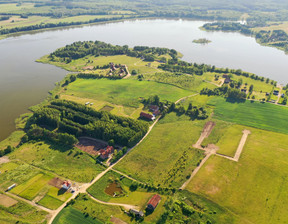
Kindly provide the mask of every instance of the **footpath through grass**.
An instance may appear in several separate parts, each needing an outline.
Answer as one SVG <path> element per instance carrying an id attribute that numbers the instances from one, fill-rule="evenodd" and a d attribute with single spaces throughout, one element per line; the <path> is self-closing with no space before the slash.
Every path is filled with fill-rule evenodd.
<path id="1" fill-rule="evenodd" d="M 207 104 L 215 106 L 214 115 L 215 118 L 221 120 L 232 122 L 243 125 L 249 126 L 266 130 L 288 134 L 288 118 L 288 107 L 278 106 L 273 104 L 267 103 L 252 102 L 247 100 L 241 103 L 235 102 L 232 103 L 223 98 L 218 97 L 216 98 L 212 98 Z"/>

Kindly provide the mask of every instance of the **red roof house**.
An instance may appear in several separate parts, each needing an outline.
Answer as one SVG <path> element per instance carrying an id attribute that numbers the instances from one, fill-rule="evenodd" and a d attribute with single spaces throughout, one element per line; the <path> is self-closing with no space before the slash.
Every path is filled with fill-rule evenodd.
<path id="1" fill-rule="evenodd" d="M 140 115 L 140 117 L 145 118 L 149 120 L 154 120 L 155 118 L 155 116 L 147 113 L 141 112 Z"/>
<path id="2" fill-rule="evenodd" d="M 71 187 L 71 183 L 68 181 L 64 181 L 62 185 L 62 188 L 66 190 L 67 190 Z"/>
<path id="3" fill-rule="evenodd" d="M 149 201 L 147 205 L 147 209 L 154 211 L 159 203 L 161 199 L 161 198 L 160 196 L 156 194 L 156 195 L 153 196 Z"/>
<path id="4" fill-rule="evenodd" d="M 107 145 L 106 150 L 102 149 L 99 151 L 100 155 L 100 158 L 104 160 L 108 158 L 110 154 L 111 155 L 113 152 L 114 154 L 114 150 L 113 146 L 108 146 Z"/>

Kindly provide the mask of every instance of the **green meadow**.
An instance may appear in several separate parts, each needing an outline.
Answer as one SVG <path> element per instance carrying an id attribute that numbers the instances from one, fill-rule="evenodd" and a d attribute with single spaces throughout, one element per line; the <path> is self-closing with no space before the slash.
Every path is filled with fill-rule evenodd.
<path id="1" fill-rule="evenodd" d="M 172 85 L 165 84 L 148 81 L 141 81 L 125 79 L 118 80 L 100 79 L 77 79 L 76 81 L 68 85 L 66 90 L 63 94 L 93 99 L 100 100 L 119 105 L 138 108 L 140 103 L 139 99 L 140 97 L 147 98 L 154 95 L 158 95 L 161 100 L 166 100 L 174 102 L 179 99 L 185 96 L 191 95 L 194 92 L 176 87 Z"/>
<path id="2" fill-rule="evenodd" d="M 234 103 L 228 102 L 223 98 L 218 97 L 216 98 L 212 98 L 208 103 L 208 105 L 215 106 L 214 114 L 214 118 L 235 123 L 242 125 L 249 126 L 266 130 L 288 134 L 288 118 L 288 107 L 284 107 L 268 103 L 264 103 L 254 102 L 246 100 L 247 101 L 241 103 L 235 102 Z"/>
<path id="3" fill-rule="evenodd" d="M 24 144 L 14 152 L 10 156 L 11 159 L 20 159 L 25 162 L 32 165 L 40 168 L 46 170 L 56 173 L 61 176 L 79 182 L 89 182 L 98 174 L 104 169 L 101 166 L 96 164 L 95 160 L 85 153 L 75 148 L 75 149 L 62 152 L 61 149 L 56 146 L 52 146 L 42 142 L 37 143 L 28 143 Z"/>
<path id="4" fill-rule="evenodd" d="M 191 191 L 203 196 L 224 207 L 233 213 L 237 214 L 242 219 L 237 223 L 285 223 L 288 218 L 286 210 L 288 201 L 288 184 L 287 180 L 288 172 L 287 164 L 288 154 L 288 140 L 287 135 L 252 128 L 248 128 L 251 132 L 248 138 L 241 156 L 239 162 L 231 161 L 221 157 L 215 156 L 211 157 L 200 170 L 188 186 L 187 190 Z"/>
<path id="5" fill-rule="evenodd" d="M 165 116 L 165 118 L 159 121 L 145 140 L 126 156 L 115 168 L 141 181 L 157 186 L 157 185 L 167 187 L 180 187 L 195 168 L 200 160 L 204 157 L 204 153 L 202 151 L 191 148 L 193 144 L 197 141 L 203 128 L 205 121 L 192 121 L 184 115 L 178 117 L 174 112 Z M 183 158 L 186 161 L 182 161 Z"/>

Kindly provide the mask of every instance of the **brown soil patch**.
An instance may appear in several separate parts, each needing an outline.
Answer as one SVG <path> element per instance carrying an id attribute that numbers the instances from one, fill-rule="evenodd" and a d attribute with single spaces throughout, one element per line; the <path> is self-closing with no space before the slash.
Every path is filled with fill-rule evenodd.
<path id="1" fill-rule="evenodd" d="M 127 224 L 127 223 L 118 218 L 114 217 L 113 217 L 109 220 L 113 223 L 118 224 Z"/>
<path id="2" fill-rule="evenodd" d="M 87 66 L 82 68 L 85 70 L 93 70 L 94 68 L 94 66 Z"/>
<path id="3" fill-rule="evenodd" d="M 10 207 L 18 203 L 18 201 L 5 195 L 1 194 L 0 195 L 0 205 L 4 206 L 5 207 Z"/>
<path id="4" fill-rule="evenodd" d="M 211 133 L 215 125 L 215 122 L 209 121 L 205 124 L 202 134 L 206 136 L 204 137 L 208 137 Z"/>
<path id="5" fill-rule="evenodd" d="M 119 184 L 115 182 L 112 182 L 114 183 L 110 183 L 107 187 L 106 186 L 105 193 L 111 196 L 114 196 L 116 192 L 117 196 L 119 196 L 123 194 L 123 190 L 120 185 L 121 184 Z"/>
<path id="6" fill-rule="evenodd" d="M 107 147 L 108 145 L 105 143 L 101 141 L 101 142 L 99 141 L 86 138 L 81 138 L 80 137 L 79 142 L 76 146 L 78 148 L 83 151 L 87 152 L 89 154 L 94 156 L 98 155 L 98 151 Z"/>
<path id="7" fill-rule="evenodd" d="M 6 156 L 2 157 L 0 157 L 0 164 L 2 164 L 10 162 L 9 158 Z"/>
<path id="8" fill-rule="evenodd" d="M 62 183 L 63 185 L 64 180 L 62 180 L 59 178 L 56 177 L 54 178 L 48 182 L 48 184 L 57 188 L 60 189 L 62 188 Z"/>
<path id="9" fill-rule="evenodd" d="M 209 189 L 210 190 L 206 192 L 209 194 L 216 194 L 220 189 L 219 188 L 215 186 L 210 186 L 212 187 Z"/>

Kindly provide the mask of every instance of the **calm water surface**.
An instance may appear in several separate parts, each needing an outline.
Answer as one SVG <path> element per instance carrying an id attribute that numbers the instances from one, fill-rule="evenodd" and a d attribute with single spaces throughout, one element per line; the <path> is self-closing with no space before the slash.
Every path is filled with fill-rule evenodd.
<path id="1" fill-rule="evenodd" d="M 54 87 L 54 83 L 61 80 L 68 72 L 50 65 L 36 63 L 35 60 L 46 54 L 50 53 L 56 49 L 76 41 L 91 40 L 99 40 L 114 44 L 122 45 L 126 44 L 131 47 L 138 45 L 173 48 L 184 55 L 183 59 L 190 62 L 205 63 L 220 67 L 239 68 L 243 70 L 255 73 L 258 75 L 268 77 L 284 84 L 288 83 L 288 57 L 281 51 L 273 48 L 260 46 L 253 38 L 234 33 L 212 32 L 201 31 L 199 28 L 205 22 L 197 21 L 167 20 L 141 20 L 139 21 L 130 21 L 89 26 L 83 27 L 49 31 L 33 34 L 28 34 L 10 38 L 0 41 L 0 141 L 8 136 L 14 129 L 14 120 L 21 114 L 27 111 L 28 107 L 36 104 L 42 101 L 47 95 L 48 91 Z M 206 38 L 213 42 L 205 46 L 192 43 L 193 39 Z"/>

